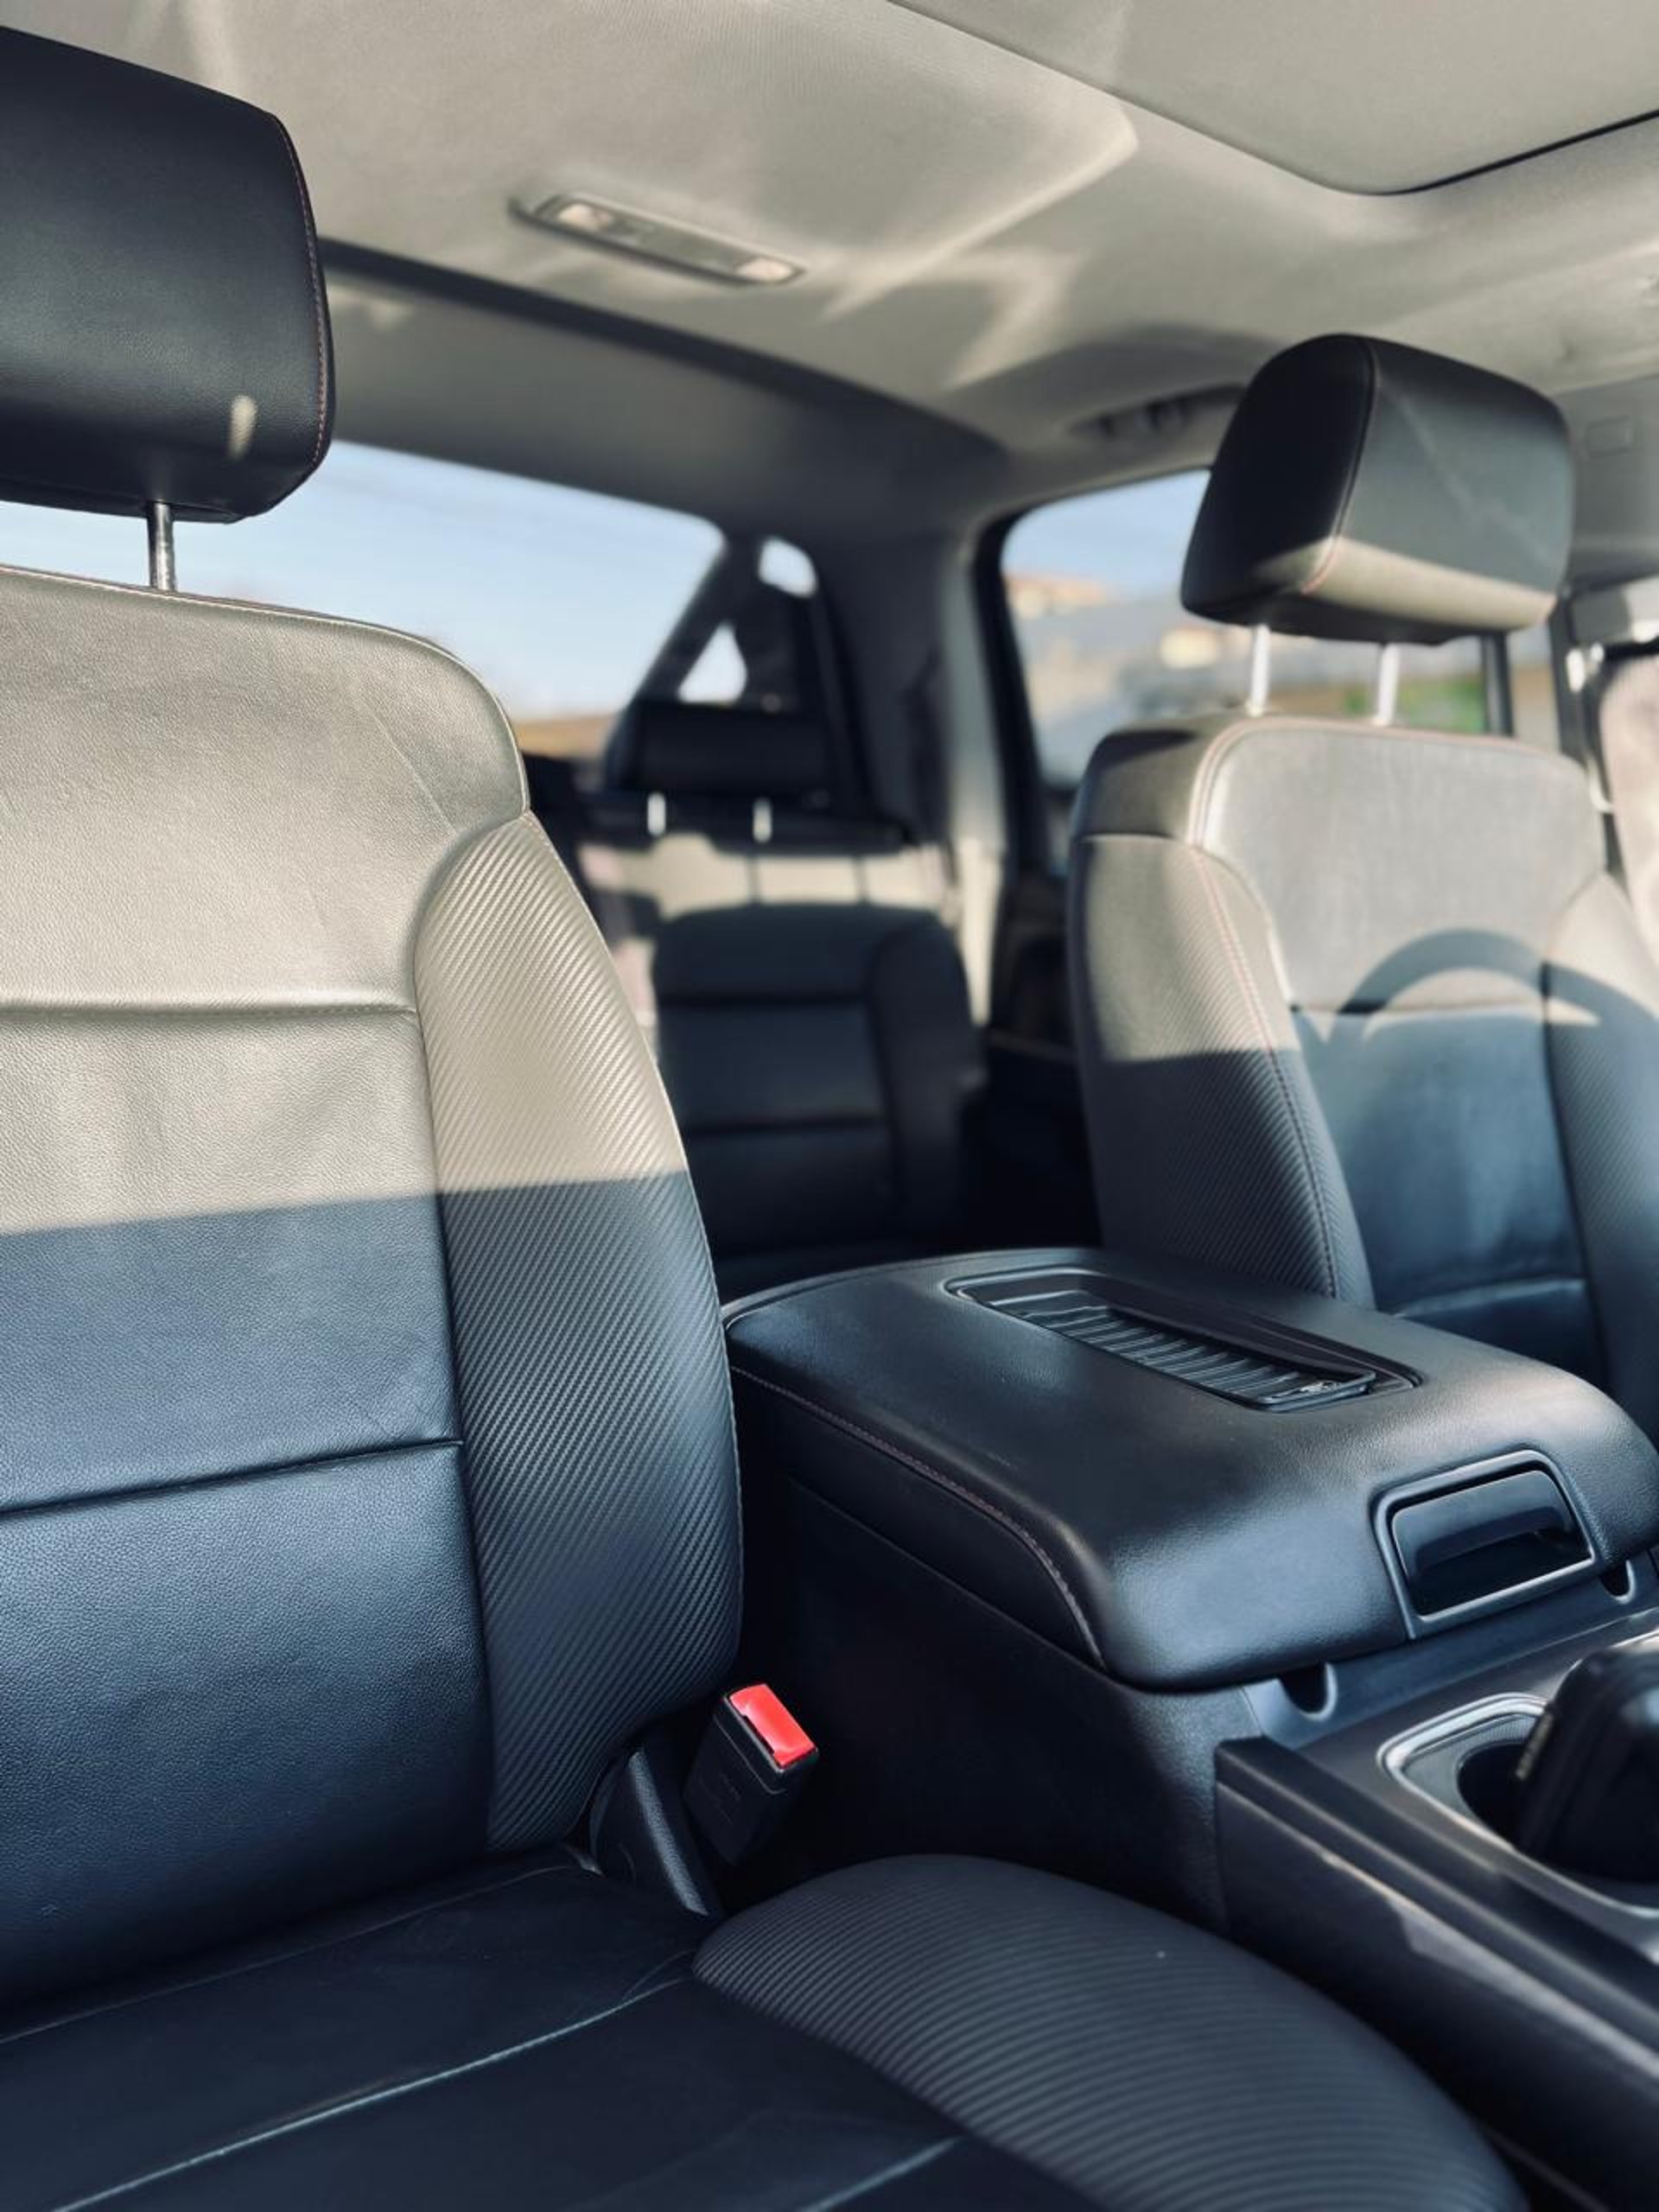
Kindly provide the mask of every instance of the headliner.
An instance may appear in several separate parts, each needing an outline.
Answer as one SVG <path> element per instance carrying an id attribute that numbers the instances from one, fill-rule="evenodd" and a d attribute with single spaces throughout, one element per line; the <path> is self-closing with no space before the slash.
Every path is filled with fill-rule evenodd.
<path id="1" fill-rule="evenodd" d="M 1593 40 L 1560 0 L 268 0 L 243 10 L 206 0 L 0 0 L 0 19 L 202 79 L 282 113 L 297 139 L 334 259 L 346 430 L 618 489 L 632 473 L 739 520 L 772 502 L 818 516 L 823 528 L 893 527 L 895 469 L 910 522 L 991 512 L 1061 487 L 1191 462 L 1211 448 L 1230 391 L 1281 344 L 1333 327 L 1399 337 L 1503 369 L 1648 431 L 1649 393 L 1588 397 L 1659 367 L 1659 122 L 1625 120 L 1659 61 L 1659 13 L 1648 0 L 1602 0 Z M 564 242 L 515 218 L 512 200 L 586 191 L 802 261 L 807 275 L 775 292 L 729 289 Z M 458 390 L 486 401 L 457 419 Z M 435 271 L 410 289 L 400 263 Z"/>

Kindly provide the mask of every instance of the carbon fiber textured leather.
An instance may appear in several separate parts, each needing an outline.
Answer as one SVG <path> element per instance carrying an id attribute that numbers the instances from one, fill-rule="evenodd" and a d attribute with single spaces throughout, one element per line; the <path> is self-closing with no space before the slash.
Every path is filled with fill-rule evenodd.
<path id="1" fill-rule="evenodd" d="M 1373 2033 L 1262 1962 L 1206 1934 L 1135 1905 L 1049 1876 L 966 1859 L 916 1859 L 852 1868 L 747 1913 L 715 1931 L 697 1954 L 698 1976 L 726 1995 L 858 2056 L 962 2126 L 1115 2212 L 1493 2212 L 1520 2203 L 1514 2184 L 1449 2105 Z"/>
<path id="2" fill-rule="evenodd" d="M 740 1548 L 729 1391 L 705 1239 L 664 1095 L 598 934 L 537 823 L 526 817 L 481 837 L 458 861 L 431 901 L 416 947 L 416 996 L 427 1046 L 458 1375 L 492 1704 L 495 1764 L 490 1834 L 494 1848 L 523 1848 L 558 1837 L 576 1820 L 607 1758 L 647 1721 L 713 1688 L 731 1653 L 739 1615 Z"/>
<path id="3" fill-rule="evenodd" d="M 1071 931 L 1083 957 L 1074 982 L 1104 1239 L 1131 1249 L 1236 1268 L 1261 1280 L 1369 1304 L 1371 1278 L 1339 1160 L 1313 1088 L 1274 967 L 1269 928 L 1258 904 L 1234 872 L 1193 846 L 1159 837 L 1123 834 L 1080 842 L 1072 856 Z"/>

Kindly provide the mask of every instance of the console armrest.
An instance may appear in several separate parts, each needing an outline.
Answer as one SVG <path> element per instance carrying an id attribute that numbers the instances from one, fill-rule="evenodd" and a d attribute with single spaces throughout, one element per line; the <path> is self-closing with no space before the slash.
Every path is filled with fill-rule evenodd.
<path id="1" fill-rule="evenodd" d="M 785 1473 L 1051 1642 L 1128 1686 L 1167 1691 L 1236 1684 L 1394 1645 L 1620 1564 L 1659 1537 L 1659 1456 L 1634 1423 L 1590 1383 L 1523 1357 L 1369 1310 L 1083 1249 L 984 1255 L 866 1270 L 755 1296 L 728 1310 L 728 1338 L 751 1483 Z M 1488 1483 L 1494 1490 L 1444 1510 L 1434 1502 Z"/>

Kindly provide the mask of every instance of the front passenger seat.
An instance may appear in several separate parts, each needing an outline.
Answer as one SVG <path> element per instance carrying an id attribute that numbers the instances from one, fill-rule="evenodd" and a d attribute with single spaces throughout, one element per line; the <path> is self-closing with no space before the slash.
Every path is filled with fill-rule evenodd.
<path id="1" fill-rule="evenodd" d="M 718 1925 L 596 1873 L 574 1847 L 600 1778 L 650 1720 L 708 1698 L 730 1662 L 739 1611 L 737 1499 L 727 1376 L 705 1245 L 664 1098 L 596 933 L 526 805 L 513 738 L 485 692 L 445 654 L 386 632 L 267 608 L 0 571 L 7 748 L 0 894 L 5 1451 L 0 1457 L 0 2124 L 8 2212 L 107 2203 L 690 2208 L 1064 2206 L 1495 2207 L 1516 2201 L 1504 2172 L 1440 2096 L 1357 2024 L 1217 1940 L 1061 1881 L 963 1860 L 860 1867 Z M 0 32 L 6 315 L 0 319 L 0 493 L 56 504 L 230 521 L 274 505 L 322 459 L 332 405 L 327 312 L 302 184 L 282 127 L 242 104 L 86 53 Z"/>
<path id="2" fill-rule="evenodd" d="M 1599 1380 L 1659 1437 L 1659 1372 L 1650 1355 L 1659 1267 L 1659 977 L 1622 891 L 1606 873 L 1600 823 L 1579 766 L 1514 741 L 1283 714 L 1238 711 L 1113 734 L 1097 748 L 1077 798 L 1071 874 L 1072 964 L 1079 1052 L 1103 1232 L 1110 1242 L 1386 1309 L 1530 1354 Z M 1522 629 L 1548 614 L 1569 553 L 1573 491 L 1566 426 L 1547 399 L 1508 380 L 1395 344 L 1338 336 L 1299 345 L 1266 365 L 1243 397 L 1216 461 L 1186 561 L 1183 599 L 1200 616 L 1383 646 Z"/>

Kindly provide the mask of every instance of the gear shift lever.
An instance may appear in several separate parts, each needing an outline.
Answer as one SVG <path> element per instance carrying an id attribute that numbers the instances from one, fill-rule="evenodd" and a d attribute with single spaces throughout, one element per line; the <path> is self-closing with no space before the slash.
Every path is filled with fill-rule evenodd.
<path id="1" fill-rule="evenodd" d="M 1659 1636 L 1651 1636 L 1595 1654 L 1572 1668 L 1523 1745 L 1515 1768 L 1505 1825 L 1516 1847 L 1533 1858 L 1564 1871 L 1624 1882 L 1659 1884 Z"/>

